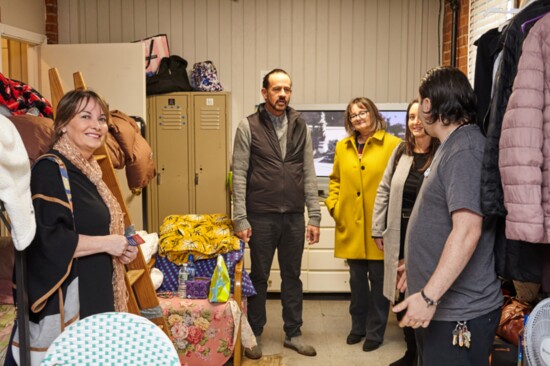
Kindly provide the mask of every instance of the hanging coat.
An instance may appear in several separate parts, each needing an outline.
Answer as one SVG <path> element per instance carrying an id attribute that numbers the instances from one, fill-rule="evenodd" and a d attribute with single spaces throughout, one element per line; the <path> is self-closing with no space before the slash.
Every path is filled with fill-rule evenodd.
<path id="1" fill-rule="evenodd" d="M 549 175 L 550 165 L 549 135 L 550 125 L 550 45 L 548 41 L 550 34 L 550 15 L 547 15 L 534 26 L 523 44 L 523 51 L 518 66 L 518 71 L 504 117 L 500 141 L 499 164 L 504 194 L 504 203 L 508 213 L 506 220 L 506 238 L 516 240 L 521 240 L 533 243 L 550 243 L 550 179 Z"/>

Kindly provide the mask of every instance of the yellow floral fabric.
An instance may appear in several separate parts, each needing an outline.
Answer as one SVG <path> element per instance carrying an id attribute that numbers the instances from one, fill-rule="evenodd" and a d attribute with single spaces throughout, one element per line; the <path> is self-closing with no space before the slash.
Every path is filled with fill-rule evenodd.
<path id="1" fill-rule="evenodd" d="M 12 330 L 16 316 L 16 310 L 14 305 L 0 305 L 0 364 L 4 364 L 5 357 L 7 352 L 7 348 L 10 344 L 10 338 Z"/>
<path id="2" fill-rule="evenodd" d="M 231 220 L 228 215 L 222 214 L 206 214 L 202 215 L 192 214 L 187 215 L 170 215 L 165 218 L 160 228 L 159 251 L 159 255 L 167 257 L 170 261 L 179 265 L 186 262 L 189 254 L 193 254 L 195 259 L 203 259 L 216 257 L 219 254 L 223 254 L 235 250 L 240 250 L 240 243 L 238 237 L 233 235 L 233 229 Z"/>

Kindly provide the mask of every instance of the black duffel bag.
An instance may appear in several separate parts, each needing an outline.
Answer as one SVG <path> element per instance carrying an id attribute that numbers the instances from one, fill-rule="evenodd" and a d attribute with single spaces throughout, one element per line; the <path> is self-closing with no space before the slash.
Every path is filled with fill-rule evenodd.
<path id="1" fill-rule="evenodd" d="M 146 95 L 154 95 L 180 91 L 191 91 L 193 90 L 190 84 L 186 68 L 188 64 L 186 60 L 176 54 L 162 59 L 156 74 L 146 78 Z"/>

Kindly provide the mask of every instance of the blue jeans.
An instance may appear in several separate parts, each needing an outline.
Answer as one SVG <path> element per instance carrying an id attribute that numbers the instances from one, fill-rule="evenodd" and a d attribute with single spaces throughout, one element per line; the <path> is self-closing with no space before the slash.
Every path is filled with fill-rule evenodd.
<path id="1" fill-rule="evenodd" d="M 458 323 L 454 321 L 432 321 L 427 328 L 419 328 L 415 331 L 417 343 L 417 349 L 419 357 L 419 366 L 489 366 L 489 358 L 497 327 L 499 323 L 501 312 L 501 307 L 477 318 L 467 321 L 467 325 L 468 329 L 471 333 L 471 348 L 452 346 L 452 332 Z"/>

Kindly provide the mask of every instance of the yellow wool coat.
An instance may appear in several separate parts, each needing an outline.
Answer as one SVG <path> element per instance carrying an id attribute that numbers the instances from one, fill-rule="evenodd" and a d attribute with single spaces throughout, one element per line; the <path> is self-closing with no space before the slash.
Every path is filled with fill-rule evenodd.
<path id="1" fill-rule="evenodd" d="M 325 203 L 336 224 L 335 233 L 335 257 L 349 259 L 383 260 L 383 252 L 379 250 L 371 236 L 373 209 L 378 187 L 384 173 L 388 161 L 395 147 L 401 143 L 400 139 L 379 129 L 365 143 L 361 159 L 359 160 L 355 136 L 348 137 L 338 142 L 336 146 L 333 169 L 329 184 L 329 193 Z"/>

